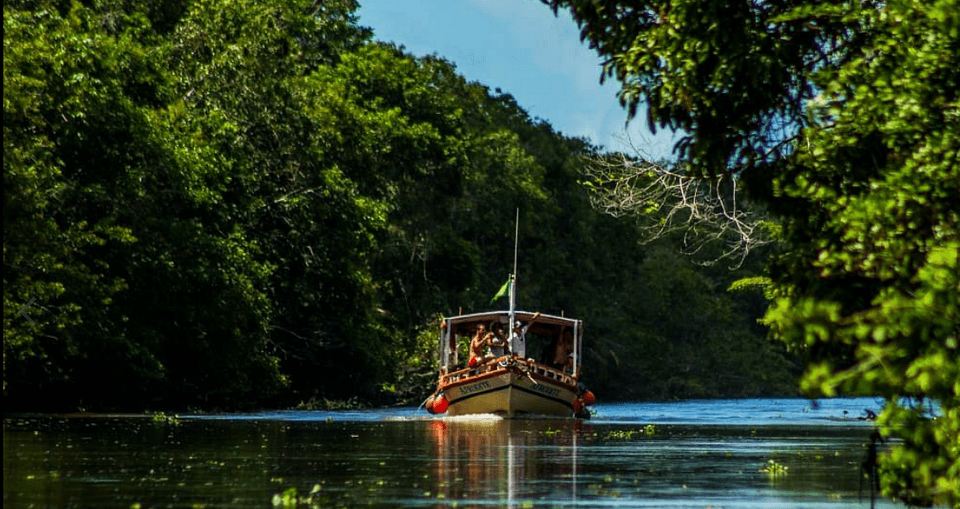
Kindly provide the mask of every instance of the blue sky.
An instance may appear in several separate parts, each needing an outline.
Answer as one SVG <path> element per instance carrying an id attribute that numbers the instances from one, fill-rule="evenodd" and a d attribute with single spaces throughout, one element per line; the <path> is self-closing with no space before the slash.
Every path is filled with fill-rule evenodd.
<path id="1" fill-rule="evenodd" d="M 418 56 L 436 54 L 454 63 L 459 73 L 469 80 L 510 93 L 531 116 L 545 120 L 564 135 L 585 137 L 607 149 L 635 153 L 625 142 L 624 136 L 646 156 L 656 159 L 669 157 L 672 147 L 670 134 L 659 130 L 655 137 L 647 130 L 644 110 L 625 128 L 626 112 L 619 104 L 616 95 L 618 84 L 612 81 L 599 85 L 601 59 L 580 41 L 578 29 L 568 14 L 562 11 L 558 17 L 538 0 L 361 0 L 360 24 L 372 28 L 377 40 L 392 42 L 405 47 L 406 51 Z"/>

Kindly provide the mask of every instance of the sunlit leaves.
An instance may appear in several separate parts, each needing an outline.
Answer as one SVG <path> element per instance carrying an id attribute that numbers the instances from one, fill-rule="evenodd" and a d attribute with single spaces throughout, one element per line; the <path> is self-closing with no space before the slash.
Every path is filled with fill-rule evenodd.
<path id="1" fill-rule="evenodd" d="M 752 197 L 783 218 L 784 251 L 771 264 L 773 304 L 766 318 L 774 335 L 809 361 L 804 389 L 823 394 L 857 393 L 936 400 L 945 415 L 934 421 L 918 417 L 911 408 L 885 410 L 884 432 L 910 438 L 884 462 L 891 475 L 883 476 L 889 492 L 911 503 L 929 503 L 932 496 L 955 503 L 960 497 L 956 479 L 957 441 L 943 442 L 935 430 L 957 427 L 957 352 L 960 284 L 956 259 L 960 244 L 960 60 L 960 5 L 955 1 L 830 2 L 806 1 L 726 4 L 704 1 L 597 2 L 573 0 L 544 0 L 553 7 L 569 7 L 588 41 L 608 60 L 607 70 L 621 81 L 623 97 L 632 114 L 639 100 L 648 100 L 651 123 L 679 127 L 691 134 L 678 145 L 680 158 L 703 174 L 714 175 L 732 171 L 745 180 Z"/>
<path id="2" fill-rule="evenodd" d="M 896 4 L 887 9 L 863 12 L 870 25 L 888 32 L 877 32 L 875 48 L 849 63 L 817 76 L 824 95 L 843 107 L 830 110 L 816 125 L 804 131 L 806 142 L 799 147 L 793 160 L 799 167 L 785 193 L 815 203 L 818 210 L 804 227 L 795 229 L 791 245 L 812 258 L 810 268 L 794 265 L 787 270 L 796 278 L 789 288 L 843 304 L 843 311 L 831 320 L 832 328 L 824 340 L 830 345 L 847 345 L 841 366 L 833 372 L 810 370 L 805 382 L 810 389 L 826 392 L 881 394 L 894 399 L 901 396 L 927 397 L 939 402 L 949 414 L 960 401 L 955 381 L 960 375 L 956 342 L 958 337 L 960 278 L 956 260 L 960 245 L 960 211 L 955 202 L 960 193 L 960 168 L 957 161 L 960 128 L 954 114 L 958 103 L 956 40 L 944 35 L 950 31 L 917 6 Z M 933 449 L 924 444 L 931 429 L 952 423 L 942 417 L 937 424 L 915 419 L 912 424 L 926 439 L 907 442 L 908 450 L 897 450 L 886 466 L 914 462 L 916 470 L 888 478 L 892 491 L 914 503 L 939 492 L 946 475 L 946 458 L 957 458 L 956 445 Z M 777 305 L 768 316 L 783 339 L 797 346 L 789 331 L 817 329 L 817 316 L 791 300 Z M 899 425 L 887 429 L 899 436 L 907 431 Z M 808 245 L 798 241 L 816 231 Z M 888 411 L 892 414 L 908 414 L 910 410 Z M 956 489 L 941 496 L 957 497 Z"/>
<path id="3" fill-rule="evenodd" d="M 83 330 L 99 333 L 107 320 L 106 311 L 126 282 L 110 272 L 110 262 L 97 254 L 135 240 L 131 229 L 110 213 L 111 207 L 101 199 L 130 178 L 129 174 L 106 183 L 101 178 L 99 162 L 112 158 L 133 159 L 142 153 L 121 149 L 127 139 L 119 131 L 141 129 L 145 123 L 144 112 L 137 107 L 141 97 L 129 97 L 124 94 L 136 80 L 123 74 L 130 68 L 150 68 L 142 64 L 143 53 L 125 33 L 115 38 L 89 31 L 97 18 L 78 8 L 64 18 L 50 11 L 23 12 L 4 7 L 4 388 L 22 369 L 32 369 L 56 380 L 71 372 L 71 365 L 85 354 Z M 117 132 L 100 128 L 103 122 L 117 124 Z"/>

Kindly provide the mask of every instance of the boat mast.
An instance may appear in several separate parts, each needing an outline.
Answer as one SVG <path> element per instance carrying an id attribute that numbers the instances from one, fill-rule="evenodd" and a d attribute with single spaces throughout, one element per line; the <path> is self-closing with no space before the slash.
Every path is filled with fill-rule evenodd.
<path id="1" fill-rule="evenodd" d="M 516 277 L 517 271 L 518 249 L 518 244 L 519 222 L 519 208 L 516 209 L 515 232 L 515 241 L 514 264 L 513 269 L 514 277 Z"/>
<path id="2" fill-rule="evenodd" d="M 514 261 L 513 272 L 510 277 L 509 298 L 509 323 L 508 336 L 512 341 L 515 327 L 515 311 L 516 305 L 515 292 L 517 272 L 518 246 L 519 218 L 519 208 L 516 209 L 515 234 L 515 240 Z M 511 341 L 510 347 L 512 352 L 514 347 Z"/>

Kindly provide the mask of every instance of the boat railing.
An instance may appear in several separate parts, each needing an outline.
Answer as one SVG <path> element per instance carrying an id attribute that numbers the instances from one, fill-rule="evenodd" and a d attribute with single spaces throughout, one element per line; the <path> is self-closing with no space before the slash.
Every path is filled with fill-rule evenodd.
<path id="1" fill-rule="evenodd" d="M 529 370 L 541 376 L 555 380 L 568 385 L 576 385 L 576 382 L 571 375 L 551 367 L 535 363 L 529 365 Z"/>
<path id="2" fill-rule="evenodd" d="M 447 385 L 464 379 L 486 374 L 496 371 L 505 371 L 512 363 L 521 367 L 524 371 L 565 384 L 573 386 L 577 383 L 575 378 L 570 374 L 549 366 L 544 365 L 534 361 L 505 356 L 498 358 L 492 358 L 474 368 L 465 368 L 441 375 L 440 380 L 440 385 Z"/>
<path id="3" fill-rule="evenodd" d="M 498 359 L 490 358 L 480 365 L 472 368 L 468 367 L 441 376 L 440 383 L 443 385 L 454 383 L 462 379 L 476 376 L 499 370 L 505 370 L 508 357 L 502 357 Z"/>

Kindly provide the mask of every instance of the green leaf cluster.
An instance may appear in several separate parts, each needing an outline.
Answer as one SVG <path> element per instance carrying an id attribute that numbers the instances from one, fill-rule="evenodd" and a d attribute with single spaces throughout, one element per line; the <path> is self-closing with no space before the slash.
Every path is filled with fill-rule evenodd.
<path id="1" fill-rule="evenodd" d="M 751 197 L 781 221 L 781 250 L 768 265 L 770 308 L 765 319 L 775 336 L 808 365 L 801 387 L 810 395 L 864 394 L 885 396 L 889 403 L 879 422 L 883 433 L 903 439 L 882 462 L 885 493 L 918 505 L 960 502 L 960 419 L 960 353 L 957 346 L 960 327 L 958 252 L 960 248 L 960 36 L 960 6 L 955 0 L 874 2 L 785 0 L 766 2 L 721 2 L 677 0 L 615 1 L 545 0 L 554 10 L 569 9 L 586 39 L 607 62 L 607 74 L 621 81 L 621 98 L 633 116 L 639 103 L 647 103 L 650 125 L 678 129 L 686 134 L 677 147 L 681 162 L 703 177 L 732 176 L 745 184 Z"/>

